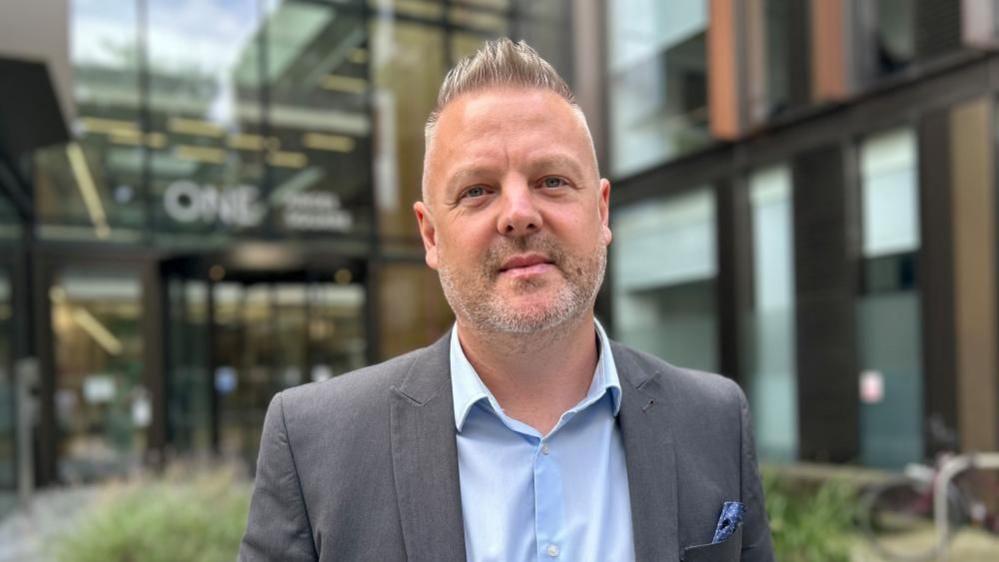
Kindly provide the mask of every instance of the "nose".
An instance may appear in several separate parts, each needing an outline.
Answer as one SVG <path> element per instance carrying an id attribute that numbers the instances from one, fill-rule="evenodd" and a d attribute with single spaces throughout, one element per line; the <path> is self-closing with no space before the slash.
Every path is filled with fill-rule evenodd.
<path id="1" fill-rule="evenodd" d="M 526 236 L 538 231 L 541 227 L 543 222 L 533 194 L 529 186 L 519 181 L 517 185 L 507 185 L 501 190 L 503 203 L 497 226 L 499 233 L 508 236 Z"/>

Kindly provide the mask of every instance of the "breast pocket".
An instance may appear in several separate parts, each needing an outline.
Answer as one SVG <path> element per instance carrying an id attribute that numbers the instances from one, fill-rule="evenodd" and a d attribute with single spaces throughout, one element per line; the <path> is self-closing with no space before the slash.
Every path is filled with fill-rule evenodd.
<path id="1" fill-rule="evenodd" d="M 734 533 L 727 539 L 719 543 L 685 547 L 683 557 L 683 562 L 739 562 L 741 554 L 742 525 L 740 524 Z"/>

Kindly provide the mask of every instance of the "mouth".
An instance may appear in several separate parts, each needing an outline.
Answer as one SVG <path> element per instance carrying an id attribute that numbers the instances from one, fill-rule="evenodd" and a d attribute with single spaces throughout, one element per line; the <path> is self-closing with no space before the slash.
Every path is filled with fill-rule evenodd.
<path id="1" fill-rule="evenodd" d="M 539 254 L 524 254 L 510 257 L 503 262 L 499 270 L 500 275 L 505 274 L 518 276 L 525 276 L 543 273 L 554 268 L 554 262 L 546 256 Z"/>

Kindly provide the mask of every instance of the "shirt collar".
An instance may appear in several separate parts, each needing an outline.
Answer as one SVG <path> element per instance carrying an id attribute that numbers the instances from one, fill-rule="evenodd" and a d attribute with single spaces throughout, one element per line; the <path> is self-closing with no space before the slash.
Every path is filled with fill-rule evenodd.
<path id="1" fill-rule="evenodd" d="M 467 417 L 472 408 L 483 399 L 487 400 L 495 412 L 500 413 L 501 409 L 492 394 L 483 382 L 467 358 L 460 344 L 455 323 L 451 333 L 450 348 L 450 362 L 454 412 L 457 431 L 460 433 Z M 581 410 L 595 402 L 606 393 L 610 393 L 612 399 L 614 416 L 619 413 L 621 402 L 621 387 L 609 340 L 600 322 L 594 319 L 595 330 L 599 345 L 599 357 L 587 395 L 583 399 L 573 410 Z"/>

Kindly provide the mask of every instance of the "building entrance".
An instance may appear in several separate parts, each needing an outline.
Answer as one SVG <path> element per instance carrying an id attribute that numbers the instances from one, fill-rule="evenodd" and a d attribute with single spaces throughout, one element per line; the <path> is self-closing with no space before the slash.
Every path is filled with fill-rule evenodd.
<path id="1" fill-rule="evenodd" d="M 253 468 L 267 407 L 274 394 L 286 388 L 308 382 L 321 381 L 362 366 L 368 361 L 367 300 L 363 267 L 356 263 L 325 270 L 311 268 L 289 271 L 239 271 L 217 264 L 207 266 L 207 280 L 183 271 L 167 272 L 166 405 L 168 451 L 179 457 L 217 455 Z"/>

